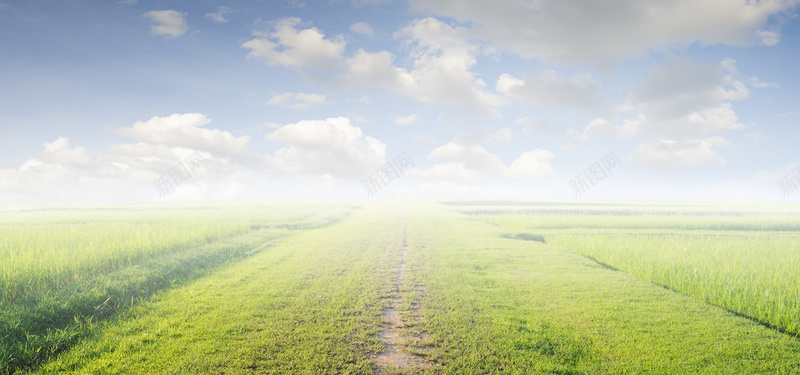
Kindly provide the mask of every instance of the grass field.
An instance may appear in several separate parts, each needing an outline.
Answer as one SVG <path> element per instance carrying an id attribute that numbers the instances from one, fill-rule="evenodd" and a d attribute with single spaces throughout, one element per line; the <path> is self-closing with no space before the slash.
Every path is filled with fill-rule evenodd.
<path id="1" fill-rule="evenodd" d="M 0 286 L 0 373 L 163 374 L 187 373 L 220 374 L 526 373 L 545 374 L 800 374 L 800 276 L 800 206 L 743 204 L 729 205 L 633 202 L 331 201 L 289 200 L 235 203 L 73 207 L 6 207 L 0 220 Z"/>

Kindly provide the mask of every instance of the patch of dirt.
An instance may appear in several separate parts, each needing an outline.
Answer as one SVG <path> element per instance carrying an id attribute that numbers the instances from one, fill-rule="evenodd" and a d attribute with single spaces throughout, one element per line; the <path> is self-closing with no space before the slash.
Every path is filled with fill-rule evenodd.
<path id="1" fill-rule="evenodd" d="M 404 337 L 400 330 L 405 327 L 399 313 L 403 301 L 400 294 L 405 278 L 406 266 L 408 254 L 408 243 L 406 231 L 407 225 L 404 225 L 403 242 L 401 261 L 397 269 L 397 276 L 394 282 L 393 296 L 388 307 L 384 308 L 382 316 L 384 321 L 379 337 L 384 343 L 384 350 L 375 357 L 376 368 L 373 374 L 389 374 L 396 373 L 421 372 L 434 366 L 422 357 L 410 353 L 404 349 L 402 345 L 405 340 L 418 341 L 420 337 Z M 415 303 L 411 307 L 413 315 L 417 315 L 419 308 Z"/>

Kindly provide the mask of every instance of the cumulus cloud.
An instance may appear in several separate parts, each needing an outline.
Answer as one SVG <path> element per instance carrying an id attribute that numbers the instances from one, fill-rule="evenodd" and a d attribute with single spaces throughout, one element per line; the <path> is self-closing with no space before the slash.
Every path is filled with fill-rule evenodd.
<path id="1" fill-rule="evenodd" d="M 375 88 L 383 88 L 395 94 L 428 104 L 449 104 L 470 112 L 498 115 L 495 107 L 502 102 L 501 98 L 487 91 L 485 82 L 470 70 L 477 64 L 476 55 L 481 51 L 469 42 L 461 30 L 433 18 L 415 20 L 395 34 L 396 38 L 403 39 L 410 48 L 411 64 L 407 67 L 395 65 L 395 55 L 387 51 L 369 52 L 359 48 L 351 57 L 343 58 L 346 43 L 341 35 L 329 39 L 317 28 L 299 29 L 300 18 L 286 18 L 277 22 L 273 32 L 254 32 L 256 38 L 243 43 L 241 47 L 250 49 L 248 57 L 261 59 L 271 66 L 282 66 L 298 69 L 310 78 L 333 87 L 360 90 Z"/>
<path id="2" fill-rule="evenodd" d="M 314 27 L 303 29 L 298 28 L 301 22 L 299 18 L 292 17 L 276 21 L 273 32 L 254 32 L 255 38 L 245 42 L 240 46 L 250 50 L 246 57 L 260 59 L 270 66 L 281 66 L 297 68 L 312 68 L 326 70 L 335 70 L 346 46 L 344 39 L 340 35 L 329 39 L 318 29 Z"/>
<path id="3" fill-rule="evenodd" d="M 472 112 L 480 112 L 496 115 L 495 107 L 501 103 L 500 98 L 486 91 L 486 83 L 470 70 L 477 64 L 476 55 L 479 51 L 477 47 L 468 42 L 462 31 L 434 18 L 418 19 L 396 33 L 396 37 L 404 39 L 412 49 L 410 56 L 413 60 L 410 68 L 394 66 L 394 55 L 386 51 L 376 52 L 357 51 L 354 56 L 346 60 L 347 71 L 342 79 L 347 86 L 360 88 L 375 87 L 385 87 L 395 93 L 429 104 L 450 104 Z"/>
<path id="4" fill-rule="evenodd" d="M 286 92 L 274 96 L 267 101 L 267 104 L 284 107 L 297 110 L 309 109 L 311 106 L 324 104 L 326 99 L 324 95 L 318 94 L 298 93 Z"/>
<path id="5" fill-rule="evenodd" d="M 230 8 L 225 6 L 219 6 L 216 12 L 210 13 L 206 13 L 204 17 L 208 18 L 217 23 L 226 23 L 230 21 L 224 16 L 232 12 Z"/>
<path id="6" fill-rule="evenodd" d="M 721 75 L 724 64 L 704 64 L 688 57 L 676 57 L 667 59 L 663 62 L 655 66 L 648 80 L 640 85 L 635 85 L 628 90 L 628 106 L 643 112 L 647 117 L 666 120 L 679 118 L 693 112 L 718 104 L 725 93 L 724 85 L 726 79 Z"/>
<path id="7" fill-rule="evenodd" d="M 413 175 L 423 181 L 431 182 L 464 183 L 476 184 L 490 181 L 497 182 L 501 179 L 528 181 L 544 178 L 554 174 L 551 162 L 554 156 L 550 151 L 537 149 L 532 151 L 525 152 L 507 166 L 503 162 L 497 155 L 491 153 L 481 146 L 473 144 L 466 144 L 462 142 L 450 142 L 437 148 L 429 154 L 428 159 L 435 163 L 431 168 L 423 170 L 415 170 Z"/>
<path id="8" fill-rule="evenodd" d="M 146 121 L 138 121 L 130 127 L 108 129 L 115 133 L 143 142 L 160 145 L 175 146 L 226 154 L 238 154 L 244 149 L 249 140 L 249 136 L 235 137 L 229 132 L 216 129 L 208 129 L 203 127 L 211 122 L 205 115 L 197 113 L 190 113 L 186 114 L 175 114 L 165 117 L 155 116 Z"/>
<path id="9" fill-rule="evenodd" d="M 483 172 L 489 172 L 502 170 L 503 166 L 502 160 L 497 156 L 490 153 L 482 147 L 477 145 L 467 145 L 454 142 L 450 142 L 433 150 L 429 156 L 429 160 L 436 162 L 454 163 L 458 164 L 468 170 Z"/>
<path id="10" fill-rule="evenodd" d="M 84 147 L 80 146 L 72 147 L 68 138 L 64 137 L 58 137 L 55 141 L 44 143 L 44 151 L 36 156 L 35 160 L 52 163 L 56 163 L 65 166 L 84 168 L 89 168 L 97 157 Z"/>
<path id="11" fill-rule="evenodd" d="M 271 158 L 282 170 L 299 178 L 320 179 L 324 181 L 334 181 L 338 179 L 351 180 L 358 180 L 385 162 L 386 144 L 372 137 L 366 136 L 359 127 L 354 126 L 348 118 L 341 117 L 322 120 L 307 120 L 285 125 L 266 136 L 267 140 L 283 142 L 289 146 L 279 149 Z"/>
<path id="12" fill-rule="evenodd" d="M 396 117 L 394 121 L 394 124 L 401 126 L 406 126 L 414 124 L 418 119 L 418 115 L 416 113 L 403 117 Z"/>
<path id="13" fill-rule="evenodd" d="M 360 48 L 352 57 L 346 59 L 345 64 L 347 68 L 345 73 L 341 78 L 342 84 L 352 89 L 364 89 L 372 87 L 386 87 L 390 88 L 396 85 L 404 71 L 393 66 L 395 56 L 388 51 L 372 52 L 368 52 Z"/>
<path id="14" fill-rule="evenodd" d="M 166 117 L 154 117 L 149 120 L 137 122 L 129 127 L 108 130 L 135 139 L 136 143 L 111 144 L 102 152 L 93 152 L 82 146 L 73 146 L 67 137 L 59 137 L 51 142 L 44 142 L 42 151 L 16 168 L 0 168 L 0 191 L 4 192 L 0 200 L 23 201 L 77 201 L 88 200 L 99 201 L 144 200 L 158 199 L 160 195 L 154 184 L 157 179 L 166 176 L 192 155 L 202 157 L 202 167 L 193 166 L 190 178 L 178 182 L 174 181 L 164 199 L 233 199 L 248 186 L 255 186 L 265 181 L 269 163 L 255 154 L 250 155 L 243 150 L 248 137 L 235 138 L 226 132 L 215 129 L 202 129 L 211 121 L 201 114 L 176 115 Z"/>
<path id="15" fill-rule="evenodd" d="M 709 138 L 681 141 L 667 140 L 663 139 L 639 144 L 635 152 L 629 156 L 629 160 L 634 163 L 659 169 L 665 171 L 675 170 L 685 166 L 695 166 L 715 163 L 724 164 L 725 162 L 723 157 L 712 149 L 716 146 L 730 145 L 727 141 L 720 137 L 707 137 Z"/>
<path id="16" fill-rule="evenodd" d="M 520 157 L 511 162 L 506 171 L 507 175 L 516 180 L 534 180 L 554 175 L 554 171 L 550 162 L 554 157 L 553 153 L 549 151 L 536 149 L 538 150 L 524 152 Z"/>
<path id="17" fill-rule="evenodd" d="M 609 2 L 575 2 L 559 0 L 506 0 L 491 2 L 480 0 L 411 0 L 412 9 L 455 19 L 460 22 L 474 25 L 472 35 L 525 57 L 557 61 L 595 62 L 641 56 L 649 51 L 665 47 L 682 46 L 694 43 L 710 44 L 747 45 L 754 44 L 775 45 L 779 39 L 778 31 L 763 29 L 771 16 L 793 10 L 798 4 L 797 0 L 736 1 L 692 0 L 663 1 L 657 0 L 617 0 Z"/>
<path id="18" fill-rule="evenodd" d="M 158 24 L 151 26 L 150 32 L 154 35 L 164 36 L 167 38 L 174 38 L 182 35 L 186 33 L 188 29 L 185 18 L 187 13 L 174 10 L 164 10 L 160 11 L 150 11 L 144 14 L 144 15 Z"/>
<path id="19" fill-rule="evenodd" d="M 751 77 L 748 79 L 748 83 L 751 87 L 758 88 L 777 88 L 780 86 L 776 83 L 772 82 L 765 82 L 756 77 Z"/>
<path id="20" fill-rule="evenodd" d="M 623 104 L 618 107 L 618 114 L 622 118 L 616 122 L 602 118 L 595 119 L 584 129 L 584 136 L 602 136 L 612 138 L 631 138 L 641 136 L 650 136 L 681 139 L 702 137 L 725 131 L 744 129 L 730 102 L 744 100 L 750 96 L 750 91 L 745 79 L 737 73 L 734 59 L 726 59 L 718 64 L 707 64 L 685 57 L 677 57 L 667 59 L 653 68 L 649 78 L 644 83 L 634 85 L 625 90 Z"/>
<path id="21" fill-rule="evenodd" d="M 359 22 L 355 23 L 350 26 L 350 30 L 355 33 L 370 36 L 370 38 L 374 34 L 373 30 L 370 26 L 369 24 L 362 22 Z"/>
<path id="22" fill-rule="evenodd" d="M 589 74 L 580 75 L 569 78 L 562 77 L 552 70 L 545 70 L 542 74 L 528 76 L 523 79 L 518 78 L 508 74 L 502 74 L 498 79 L 496 85 L 496 91 L 500 93 L 527 103 L 542 107 L 551 108 L 589 107 L 601 105 L 603 100 L 599 87 Z"/>
<path id="23" fill-rule="evenodd" d="M 462 32 L 434 18 L 425 18 L 414 22 L 398 32 L 398 36 L 406 39 L 416 49 L 411 53 L 414 58 L 412 70 L 399 70 L 397 90 L 424 103 L 448 103 L 469 109 L 476 109 L 489 114 L 496 114 L 494 107 L 501 103 L 500 98 L 485 91 L 486 83 L 475 75 L 470 69 L 477 64 L 476 54 L 479 52 L 477 47 L 468 42 Z"/>

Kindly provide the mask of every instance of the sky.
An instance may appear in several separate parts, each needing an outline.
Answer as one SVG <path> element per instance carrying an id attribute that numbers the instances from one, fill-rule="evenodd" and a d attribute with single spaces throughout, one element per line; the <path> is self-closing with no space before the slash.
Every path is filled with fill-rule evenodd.
<path id="1" fill-rule="evenodd" d="M 0 203 L 55 202 L 120 202 L 294 198 L 483 198 L 585 200 L 800 201 L 800 73 L 799 0 L 273 0 L 98 1 L 0 0 Z"/>

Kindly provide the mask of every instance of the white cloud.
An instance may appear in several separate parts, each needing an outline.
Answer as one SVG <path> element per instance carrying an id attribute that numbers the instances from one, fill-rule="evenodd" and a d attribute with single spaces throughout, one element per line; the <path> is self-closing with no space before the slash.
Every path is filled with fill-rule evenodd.
<path id="1" fill-rule="evenodd" d="M 436 162 L 456 163 L 461 165 L 468 170 L 476 171 L 489 172 L 502 170 L 503 164 L 502 160 L 482 147 L 477 145 L 467 145 L 454 142 L 450 142 L 433 150 L 429 156 L 429 160 Z"/>
<path id="2" fill-rule="evenodd" d="M 311 68 L 327 70 L 335 70 L 347 44 L 340 35 L 329 39 L 318 29 L 313 27 L 301 30 L 296 27 L 302 22 L 297 18 L 286 18 L 276 22 L 273 32 L 254 32 L 255 38 L 245 42 L 241 46 L 250 50 L 247 57 L 260 59 L 270 66 L 281 66 L 297 68 Z"/>
<path id="3" fill-rule="evenodd" d="M 44 143 L 44 151 L 34 158 L 39 161 L 59 164 L 72 167 L 87 168 L 92 165 L 96 156 L 91 153 L 84 147 L 80 146 L 72 147 L 68 139 L 64 137 L 58 137 L 55 141 Z"/>
<path id="4" fill-rule="evenodd" d="M 329 39 L 317 28 L 298 30 L 300 20 L 296 18 L 287 18 L 277 22 L 274 32 L 255 32 L 257 37 L 242 44 L 243 48 L 251 49 L 247 57 L 263 59 L 270 66 L 283 66 L 299 69 L 313 79 L 333 87 L 360 90 L 372 88 L 384 88 L 393 93 L 429 104 L 450 104 L 468 112 L 499 115 L 495 107 L 502 102 L 501 98 L 486 91 L 486 83 L 470 70 L 477 62 L 475 55 L 479 52 L 478 48 L 468 42 L 461 31 L 433 18 L 416 20 L 396 33 L 395 37 L 404 39 L 412 49 L 410 68 L 394 66 L 395 55 L 387 51 L 369 52 L 359 48 L 351 57 L 344 59 L 342 55 L 347 43 L 339 36 Z M 324 72 L 308 72 L 309 67 Z"/>
<path id="5" fill-rule="evenodd" d="M 232 12 L 230 8 L 225 6 L 219 6 L 216 12 L 210 13 L 205 13 L 205 17 L 210 19 L 215 22 L 220 23 L 226 23 L 230 21 L 224 16 Z"/>
<path id="6" fill-rule="evenodd" d="M 496 91 L 521 101 L 542 107 L 551 108 L 588 107 L 602 105 L 603 99 L 596 83 L 589 74 L 575 76 L 567 80 L 551 70 L 546 70 L 538 75 L 525 77 L 525 79 L 520 79 L 508 74 L 503 74 L 497 79 Z"/>
<path id="7" fill-rule="evenodd" d="M 768 46 L 772 46 L 777 44 L 780 40 L 780 34 L 774 31 L 760 30 L 756 30 L 755 34 L 760 40 L 761 44 Z"/>
<path id="8" fill-rule="evenodd" d="M 756 88 L 777 88 L 780 86 L 776 83 L 772 82 L 765 82 L 756 77 L 750 77 L 747 81 L 750 86 Z"/>
<path id="9" fill-rule="evenodd" d="M 185 18 L 187 13 L 174 10 L 164 10 L 160 11 L 150 11 L 144 14 L 144 15 L 158 24 L 151 26 L 150 30 L 152 34 L 157 35 L 164 36 L 168 38 L 174 38 L 182 35 L 186 33 L 188 29 Z"/>
<path id="10" fill-rule="evenodd" d="M 507 0 L 488 2 L 481 0 L 411 0 L 412 8 L 419 11 L 456 19 L 460 22 L 474 25 L 471 34 L 522 56 L 555 61 L 573 61 L 594 62 L 641 56 L 650 51 L 666 47 L 683 46 L 694 43 L 709 44 L 747 45 L 757 43 L 772 45 L 778 42 L 778 31 L 766 31 L 762 29 L 771 16 L 790 11 L 798 4 L 797 0 L 731 1 L 707 0 L 617 0 L 609 2 L 575 2 L 559 0 Z"/>
<path id="11" fill-rule="evenodd" d="M 152 144 L 181 147 L 225 154 L 238 154 L 244 149 L 249 140 L 248 136 L 236 138 L 229 132 L 216 129 L 207 129 L 203 127 L 211 122 L 206 116 L 198 113 L 190 113 L 186 114 L 176 114 L 166 117 L 159 117 L 155 116 L 146 121 L 138 121 L 130 127 L 114 128 L 109 131 L 140 141 Z"/>
<path id="12" fill-rule="evenodd" d="M 424 170 L 415 170 L 413 175 L 423 181 L 442 183 L 464 183 L 477 184 L 490 182 L 500 184 L 502 179 L 525 181 L 540 179 L 554 174 L 552 166 L 550 162 L 553 158 L 553 154 L 549 151 L 539 149 L 526 152 L 506 166 L 498 156 L 477 145 L 457 142 L 450 142 L 433 150 L 429 155 L 428 159 L 435 163 L 431 168 Z"/>
<path id="13" fill-rule="evenodd" d="M 363 89 L 371 87 L 393 87 L 404 72 L 400 69 L 393 67 L 394 56 L 390 53 L 386 51 L 376 52 L 367 52 L 360 48 L 352 57 L 346 59 L 345 63 L 347 70 L 342 79 L 343 84 L 354 89 Z"/>
<path id="14" fill-rule="evenodd" d="M 325 96 L 320 94 L 296 93 L 286 92 L 274 96 L 267 101 L 267 104 L 284 107 L 297 110 L 309 109 L 311 106 L 324 104 L 326 100 Z"/>
<path id="15" fill-rule="evenodd" d="M 737 101 L 747 99 L 751 93 L 736 71 L 735 60 L 727 59 L 718 64 L 703 64 L 687 57 L 670 58 L 655 66 L 646 82 L 632 86 L 626 90 L 624 103 L 618 107 L 619 124 L 604 118 L 595 119 L 584 130 L 584 136 L 597 135 L 612 138 L 631 138 L 641 136 L 649 136 L 686 139 L 710 135 L 718 132 L 742 129 L 744 125 L 740 123 L 730 101 Z"/>
<path id="16" fill-rule="evenodd" d="M 551 176 L 555 174 L 552 166 L 550 162 L 554 157 L 553 153 L 549 151 L 537 149 L 538 150 L 524 152 L 520 157 L 513 161 L 506 170 L 507 175 L 514 179 L 526 181 L 539 179 L 545 177 Z"/>
<path id="17" fill-rule="evenodd" d="M 317 179 L 326 183 L 330 183 L 338 179 L 351 180 L 359 180 L 373 172 L 375 168 L 385 163 L 386 144 L 374 138 L 364 135 L 361 129 L 352 125 L 349 118 L 340 117 L 323 120 L 306 120 L 286 125 L 267 135 L 266 139 L 285 143 L 289 146 L 279 149 L 271 159 L 285 172 L 303 179 Z"/>
<path id="18" fill-rule="evenodd" d="M 628 90 L 628 105 L 644 113 L 648 118 L 660 120 L 669 120 L 679 118 L 691 113 L 720 103 L 721 95 L 724 91 L 725 78 L 721 75 L 723 67 L 731 64 L 727 60 L 720 64 L 704 64 L 688 57 L 670 58 L 656 65 L 647 81 L 640 85 L 635 85 Z"/>
<path id="19" fill-rule="evenodd" d="M 401 126 L 406 126 L 414 124 L 418 119 L 418 115 L 416 113 L 403 117 L 396 117 L 394 121 L 394 124 Z"/>
<path id="20" fill-rule="evenodd" d="M 179 182 L 171 181 L 172 188 L 163 199 L 233 199 L 248 186 L 259 186 L 267 178 L 268 162 L 255 155 L 246 154 L 241 148 L 247 143 L 247 137 L 233 138 L 223 131 L 197 128 L 210 122 L 201 113 L 152 118 L 129 127 L 110 130 L 119 134 L 132 137 L 140 142 L 109 145 L 105 152 L 93 152 L 82 146 L 73 146 L 66 137 L 59 137 L 54 141 L 44 143 L 43 150 L 16 168 L 0 169 L 0 201 L 103 201 L 150 200 L 160 198 L 153 182 L 177 166 L 189 156 L 197 153 L 204 159 L 202 165 L 192 169 L 190 178 Z M 186 141 L 177 141 L 184 136 Z"/>
<path id="21" fill-rule="evenodd" d="M 411 70 L 397 68 L 393 69 L 394 77 L 394 90 L 421 102 L 431 104 L 448 103 L 470 111 L 496 115 L 494 107 L 501 103 L 500 98 L 487 92 L 485 88 L 486 84 L 470 70 L 477 62 L 475 55 L 478 51 L 477 47 L 467 42 L 461 31 L 433 18 L 417 19 L 396 34 L 397 37 L 405 38 L 409 44 L 415 47 L 411 54 L 414 59 Z"/>
<path id="22" fill-rule="evenodd" d="M 682 141 L 666 140 L 662 139 L 652 142 L 648 142 L 639 144 L 635 152 L 629 156 L 629 160 L 635 163 L 642 165 L 656 168 L 665 171 L 675 170 L 685 166 L 695 166 L 715 163 L 724 164 L 725 162 L 722 156 L 716 153 L 712 147 L 723 145 L 730 145 L 726 140 L 720 137 L 709 137 L 702 139 L 697 139 Z"/>
<path id="23" fill-rule="evenodd" d="M 373 29 L 371 28 L 369 24 L 362 22 L 359 22 L 355 23 L 350 26 L 350 30 L 355 33 L 370 36 L 370 37 L 374 35 Z"/>
<path id="24" fill-rule="evenodd" d="M 477 47 L 467 42 L 461 31 L 433 18 L 427 18 L 414 21 L 408 26 L 397 32 L 395 36 L 404 39 L 412 49 L 410 56 L 412 60 L 409 68 L 394 66 L 395 56 L 387 51 L 369 52 L 359 49 L 354 55 L 345 61 L 346 71 L 340 78 L 342 86 L 357 89 L 363 89 L 373 87 L 383 87 L 394 93 L 428 104 L 448 104 L 470 112 L 494 115 L 498 114 L 494 108 L 501 103 L 501 98 L 486 91 L 486 84 L 470 70 L 477 62 L 475 55 L 479 52 Z"/>

